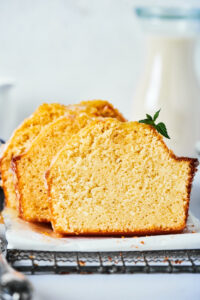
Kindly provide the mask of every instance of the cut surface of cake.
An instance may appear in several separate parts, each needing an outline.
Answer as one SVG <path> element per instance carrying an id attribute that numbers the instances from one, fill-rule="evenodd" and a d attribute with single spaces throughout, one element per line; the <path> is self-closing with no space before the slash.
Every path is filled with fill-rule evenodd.
<path id="1" fill-rule="evenodd" d="M 114 119 L 94 120 L 71 138 L 53 161 L 49 170 L 46 175 L 51 205 L 52 225 L 56 232 L 71 235 L 139 235 L 181 232 L 185 227 L 188 211 L 192 179 L 196 170 L 197 160 L 188 158 L 178 158 L 167 148 L 160 134 L 151 126 L 134 122 L 120 122 Z"/>
<path id="2" fill-rule="evenodd" d="M 16 175 L 16 189 L 19 201 L 19 213 L 22 218 L 29 221 L 46 222 L 50 222 L 50 214 L 47 190 L 45 184 L 45 173 L 54 157 L 61 149 L 69 139 L 95 117 L 99 115 L 104 115 L 105 110 L 102 108 L 106 105 L 107 107 L 109 103 L 104 101 L 90 101 L 88 106 L 87 105 L 81 105 L 74 110 L 70 109 L 63 117 L 59 118 L 44 128 L 33 142 L 28 150 L 23 154 L 13 159 L 13 164 Z M 110 114 L 114 117 L 114 115 L 118 117 L 118 113 L 114 113 L 113 107 Z M 103 104 L 101 108 L 98 108 L 99 104 Z"/>
<path id="3" fill-rule="evenodd" d="M 18 194 L 19 204 L 19 215 L 24 219 L 28 221 L 43 222 L 50 222 L 50 213 L 47 189 L 45 185 L 45 171 L 48 169 L 53 158 L 56 154 L 65 144 L 71 137 L 72 135 L 76 133 L 90 120 L 87 114 L 79 118 L 77 117 L 71 118 L 67 117 L 62 117 L 53 122 L 42 131 L 34 141 L 26 153 L 14 159 L 13 164 L 14 165 L 17 178 L 16 190 Z"/>
<path id="4" fill-rule="evenodd" d="M 0 168 L 2 176 L 3 187 L 7 206 L 18 209 L 18 199 L 16 198 L 15 167 L 12 163 L 14 157 L 18 156 L 24 153 L 31 145 L 33 141 L 39 134 L 44 127 L 70 111 L 73 111 L 74 113 L 85 112 L 94 116 L 106 116 L 115 117 L 122 121 L 125 121 L 124 117 L 120 114 L 118 110 L 113 107 L 108 101 L 98 100 L 92 100 L 90 101 L 84 101 L 79 104 L 71 105 L 67 106 L 56 103 L 50 104 L 42 104 L 29 118 L 25 119 L 23 123 L 17 128 L 8 142 L 4 151 L 2 157 L 0 161 Z"/>
<path id="5" fill-rule="evenodd" d="M 40 106 L 37 109 L 29 118 L 25 119 L 21 125 L 15 130 L 12 136 L 6 145 L 5 149 L 2 154 L 0 162 L 0 168 L 2 179 L 2 183 L 5 197 L 6 201 L 6 205 L 12 208 L 16 208 L 17 205 L 14 180 L 12 166 L 11 162 L 13 157 L 19 155 L 25 151 L 29 147 L 31 143 L 34 139 L 39 133 L 42 127 L 51 122 L 55 119 L 63 115 L 66 111 L 66 106 L 57 103 L 49 104 L 44 103 Z"/>

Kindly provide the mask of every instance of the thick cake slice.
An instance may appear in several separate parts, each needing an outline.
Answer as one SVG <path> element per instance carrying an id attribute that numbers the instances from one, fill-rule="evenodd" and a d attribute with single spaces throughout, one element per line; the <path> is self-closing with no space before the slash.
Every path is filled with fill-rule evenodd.
<path id="1" fill-rule="evenodd" d="M 22 218 L 28 221 L 46 222 L 50 221 L 50 214 L 47 190 L 45 183 L 45 172 L 48 168 L 54 156 L 65 144 L 67 140 L 71 138 L 72 134 L 77 133 L 80 128 L 85 125 L 89 118 L 87 114 L 77 119 L 75 116 L 72 118 L 67 117 L 62 117 L 53 122 L 48 127 L 47 125 L 34 141 L 28 151 L 22 155 L 14 159 L 15 170 L 17 178 L 17 183 L 16 188 L 19 199 L 19 213 Z"/>
<path id="2" fill-rule="evenodd" d="M 55 103 L 51 104 L 47 104 L 45 103 L 38 107 L 38 108 L 29 118 L 25 119 L 21 125 L 16 129 L 10 139 L 7 143 L 4 151 L 1 158 L 0 164 L 0 168 L 2 179 L 3 188 L 6 201 L 6 205 L 13 208 L 16 208 L 17 204 L 15 192 L 15 186 L 14 182 L 12 166 L 11 162 L 13 157 L 22 153 L 28 148 L 33 140 L 39 133 L 42 127 L 51 122 L 55 119 L 63 115 L 66 111 L 66 106 Z"/>
<path id="3" fill-rule="evenodd" d="M 103 120 L 95 120 L 73 137 L 57 156 L 47 174 L 47 180 L 51 202 L 52 222 L 53 227 L 56 232 L 72 235 L 91 235 L 95 234 L 108 235 L 139 235 L 177 232 L 181 232 L 185 227 L 188 211 L 191 185 L 196 168 L 197 160 L 188 158 L 178 158 L 166 146 L 162 138 L 152 126 L 135 122 L 129 122 L 121 123 L 114 119 L 105 119 Z"/>
<path id="4" fill-rule="evenodd" d="M 30 221 L 46 222 L 50 221 L 50 212 L 47 191 L 44 178 L 46 170 L 48 169 L 53 158 L 71 137 L 72 135 L 76 133 L 95 117 L 104 113 L 109 114 L 106 107 L 104 106 L 111 107 L 110 103 L 103 101 L 90 101 L 83 105 L 73 107 L 71 106 L 66 115 L 56 120 L 44 128 L 33 142 L 27 152 L 13 159 L 13 163 L 17 179 L 16 189 L 20 203 L 19 208 L 20 216 L 24 219 Z M 113 116 L 119 117 L 120 114 L 112 108 L 109 113 Z M 124 120 L 122 116 L 119 119 Z"/>
<path id="5" fill-rule="evenodd" d="M 70 110 L 76 113 L 84 111 L 95 116 L 106 116 L 115 117 L 122 121 L 125 121 L 124 117 L 120 114 L 118 110 L 113 107 L 109 102 L 100 100 L 93 100 L 91 101 L 85 101 L 78 104 L 67 106 L 55 103 L 53 104 L 42 104 L 29 118 L 25 119 L 23 123 L 16 129 L 11 138 L 8 142 L 5 150 L 2 156 L 0 163 L 0 169 L 2 176 L 3 187 L 6 200 L 6 205 L 13 208 L 18 208 L 18 200 L 16 199 L 14 166 L 12 164 L 12 158 L 22 154 L 30 147 L 33 141 L 41 131 L 43 127 L 47 125 L 62 116 Z"/>

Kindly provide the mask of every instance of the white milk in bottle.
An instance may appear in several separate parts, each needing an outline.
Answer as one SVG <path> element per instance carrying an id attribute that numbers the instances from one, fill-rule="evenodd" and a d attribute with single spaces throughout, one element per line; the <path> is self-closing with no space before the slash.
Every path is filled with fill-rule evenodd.
<path id="1" fill-rule="evenodd" d="M 146 113 L 153 115 L 157 110 L 161 109 L 160 115 L 158 120 L 165 123 L 171 140 L 164 139 L 166 143 L 177 155 L 186 156 L 195 156 L 195 145 L 200 137 L 200 87 L 197 79 L 194 62 L 194 53 L 197 35 L 200 25 L 200 10 L 197 18 L 196 11 L 187 9 L 182 11 L 174 8 L 169 9 L 163 8 L 139 8 L 135 10 L 145 26 L 146 35 L 146 50 L 145 52 L 146 60 L 144 68 L 134 96 L 132 119 L 137 120 L 144 119 Z"/>

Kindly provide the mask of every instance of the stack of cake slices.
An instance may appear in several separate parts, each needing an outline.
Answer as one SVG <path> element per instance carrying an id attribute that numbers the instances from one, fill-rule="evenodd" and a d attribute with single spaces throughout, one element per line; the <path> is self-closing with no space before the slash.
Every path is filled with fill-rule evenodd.
<path id="1" fill-rule="evenodd" d="M 43 104 L 16 129 L 6 146 L 1 157 L 0 166 L 4 192 L 7 206 L 18 211 L 18 216 L 29 222 L 50 222 L 54 231 L 64 234 L 73 235 L 137 235 L 180 232 L 184 229 L 187 219 L 191 187 L 197 164 L 197 159 L 176 157 L 172 151 L 167 148 L 161 135 L 150 125 L 126 121 L 122 114 L 107 101 L 95 100 L 91 101 L 85 101 L 75 105 Z"/>

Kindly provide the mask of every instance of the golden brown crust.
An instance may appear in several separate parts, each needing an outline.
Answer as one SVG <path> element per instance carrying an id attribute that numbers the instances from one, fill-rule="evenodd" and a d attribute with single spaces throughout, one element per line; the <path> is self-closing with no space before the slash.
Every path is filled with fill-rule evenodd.
<path id="1" fill-rule="evenodd" d="M 189 160 L 190 162 L 190 170 L 189 179 L 187 185 L 187 204 L 185 212 L 185 224 L 184 228 L 186 225 L 189 209 L 189 206 L 191 190 L 192 186 L 193 179 L 197 170 L 197 165 L 198 167 L 199 163 L 198 159 L 192 158 L 194 159 L 190 158 L 183 157 L 180 159 L 187 161 Z"/>
<path id="2" fill-rule="evenodd" d="M 109 237 L 116 236 L 124 236 L 128 237 L 135 236 L 144 236 L 157 235 L 170 234 L 174 234 L 181 233 L 184 229 L 184 227 L 179 228 L 172 230 L 162 230 L 154 229 L 147 231 L 149 230 L 126 232 L 121 231 L 109 232 L 101 231 L 97 232 L 93 232 L 75 233 L 70 233 L 72 232 L 67 233 L 61 230 L 56 229 L 53 227 L 54 228 L 54 232 L 58 233 L 64 236 L 81 236 L 85 237 L 90 236 L 105 236 Z"/>
<path id="3" fill-rule="evenodd" d="M 49 177 L 50 171 L 50 167 L 45 173 L 45 178 L 47 186 L 47 192 L 49 199 L 50 199 L 49 204 L 51 215 L 51 223 L 53 230 L 54 228 L 54 223 L 53 212 L 53 208 L 51 198 L 50 184 Z M 56 232 L 55 229 L 54 231 Z"/>
<path id="4" fill-rule="evenodd" d="M 20 160 L 21 156 L 20 154 L 19 156 L 17 156 L 13 158 L 12 159 L 12 163 L 11 161 L 13 171 L 14 171 L 16 175 L 15 188 L 16 192 L 16 196 L 18 200 L 18 213 L 21 218 L 23 215 L 21 203 L 22 199 L 21 201 L 21 196 L 19 184 L 18 179 L 20 175 L 18 171 L 16 161 L 19 160 Z"/>
<path id="5" fill-rule="evenodd" d="M 85 105 L 89 107 L 95 107 L 97 110 L 96 116 L 109 117 L 113 117 L 118 120 L 123 122 L 127 121 L 124 117 L 119 111 L 118 109 L 117 109 L 110 103 L 106 100 L 102 100 L 96 99 L 95 100 L 87 101 L 81 101 L 79 105 Z"/>

